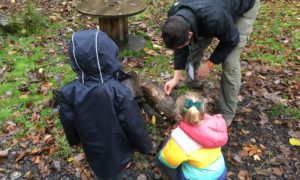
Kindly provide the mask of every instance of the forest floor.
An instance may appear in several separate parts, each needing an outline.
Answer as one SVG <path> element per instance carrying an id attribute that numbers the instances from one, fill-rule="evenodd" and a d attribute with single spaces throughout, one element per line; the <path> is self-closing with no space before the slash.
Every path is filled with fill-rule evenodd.
<path id="1" fill-rule="evenodd" d="M 93 176 L 84 158 L 82 150 L 73 150 L 68 147 L 59 121 L 53 90 L 57 89 L 74 77 L 68 65 L 67 43 L 72 33 L 77 30 L 96 28 L 97 20 L 78 14 L 75 9 L 77 1 L 69 1 L 33 0 L 34 4 L 48 19 L 48 29 L 42 34 L 25 36 L 1 32 L 0 37 L 0 156 L 0 179 L 91 179 Z M 300 175 L 300 147 L 289 144 L 289 138 L 300 138 L 300 48 L 299 13 L 300 5 L 298 1 L 286 0 L 263 1 L 251 38 L 241 57 L 242 75 L 242 84 L 239 99 L 237 114 L 229 130 L 229 140 L 222 150 L 225 157 L 228 170 L 227 179 L 298 179 Z M 123 51 L 121 57 L 125 69 L 137 71 L 146 80 L 151 80 L 163 85 L 172 75 L 172 52 L 164 47 L 160 34 L 160 28 L 166 17 L 166 13 L 172 1 L 156 0 L 148 1 L 146 11 L 129 19 L 129 27 L 130 33 L 134 33 L 145 37 L 147 41 L 146 47 L 137 52 Z M 151 155 L 146 156 L 136 153 L 134 159 L 126 170 L 126 179 L 159 179 L 160 175 L 156 172 L 154 160 L 160 144 L 168 136 L 170 131 L 177 123 L 171 120 L 157 118 L 144 113 L 147 128 L 154 145 Z M 204 83 L 201 94 L 208 99 L 208 113 L 218 113 L 218 96 L 220 88 L 220 67 L 216 67 Z M 10 17 L 19 9 L 24 8 L 25 4 L 11 0 L 4 4 L 0 4 L 0 14 Z M 176 95 L 191 89 L 186 88 L 182 88 L 175 91 Z"/>

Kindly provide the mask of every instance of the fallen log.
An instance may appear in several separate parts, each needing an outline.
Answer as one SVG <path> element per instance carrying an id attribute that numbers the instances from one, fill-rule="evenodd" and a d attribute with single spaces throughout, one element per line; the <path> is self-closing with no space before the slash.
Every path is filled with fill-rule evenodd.
<path id="1" fill-rule="evenodd" d="M 159 85 L 146 81 L 144 82 L 143 82 L 141 86 L 143 91 L 144 98 L 145 98 L 147 102 L 163 116 L 165 116 L 170 119 L 174 119 L 176 117 L 175 106 L 175 101 L 173 97 L 172 96 L 168 96 Z"/>
<path id="2" fill-rule="evenodd" d="M 141 87 L 141 82 L 140 78 L 139 78 L 137 73 L 133 71 L 131 71 L 127 74 L 130 74 L 132 77 L 121 82 L 130 89 L 134 97 L 137 98 L 143 97 L 143 93 Z"/>

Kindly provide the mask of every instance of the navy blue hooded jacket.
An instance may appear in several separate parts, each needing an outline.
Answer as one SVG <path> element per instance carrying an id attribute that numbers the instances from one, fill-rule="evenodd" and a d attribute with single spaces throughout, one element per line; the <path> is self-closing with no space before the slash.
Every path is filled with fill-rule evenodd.
<path id="1" fill-rule="evenodd" d="M 201 37 L 210 38 L 216 37 L 220 41 L 210 58 L 213 63 L 218 64 L 222 63 L 224 60 L 235 47 L 239 41 L 239 33 L 237 28 L 235 25 L 235 21 L 244 13 L 253 7 L 255 0 L 180 0 L 179 3 L 172 7 L 168 12 L 168 16 L 174 16 L 174 15 L 183 17 L 191 26 L 194 36 L 195 41 L 197 41 L 197 37 Z M 180 70 L 185 68 L 186 63 L 189 53 L 188 45 L 184 48 L 175 50 L 174 65 L 174 70 Z"/>
<path id="2" fill-rule="evenodd" d="M 138 106 L 130 90 L 119 81 L 129 77 L 121 69 L 121 65 L 118 59 L 118 48 L 114 42 L 103 32 L 94 30 L 87 30 L 74 33 L 70 42 L 69 50 L 71 67 L 77 74 L 79 79 L 75 80 L 61 88 L 60 99 L 60 118 L 65 134 L 70 145 L 74 145 L 81 144 L 89 164 L 97 176 L 104 179 L 107 179 L 121 172 L 132 158 L 133 152 L 136 148 L 140 153 L 149 153 L 152 147 Z"/>

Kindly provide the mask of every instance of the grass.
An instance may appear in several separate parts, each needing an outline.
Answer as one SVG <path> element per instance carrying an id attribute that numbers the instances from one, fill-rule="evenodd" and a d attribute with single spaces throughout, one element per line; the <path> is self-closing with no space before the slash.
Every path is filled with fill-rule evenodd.
<path id="1" fill-rule="evenodd" d="M 272 119 L 288 119 L 298 121 L 300 121 L 300 110 L 296 108 L 292 107 L 288 107 L 281 104 L 274 104 L 271 109 L 268 113 Z"/>
<path id="2" fill-rule="evenodd" d="M 3 40 L 1 45 L 4 47 L 0 50 L 0 67 L 4 72 L 3 77 L 0 76 L 1 83 L 0 88 L 0 134 L 5 133 L 6 121 L 11 121 L 15 123 L 19 129 L 16 133 L 14 138 L 19 139 L 25 137 L 35 129 L 46 127 L 46 121 L 52 114 L 52 107 L 46 102 L 51 99 L 52 89 L 59 89 L 61 85 L 74 79 L 75 75 L 67 63 L 66 55 L 61 53 L 59 45 L 57 43 L 56 37 L 57 31 L 66 25 L 62 22 L 58 22 L 52 25 L 47 19 L 43 22 L 47 22 L 47 29 L 40 27 L 34 31 L 26 31 L 27 33 L 22 32 L 22 29 L 25 28 L 23 23 L 18 27 L 19 29 L 13 33 L 0 31 Z M 70 155 L 70 149 L 66 141 L 64 136 L 58 135 L 62 128 L 58 125 L 58 131 L 54 132 L 58 149 L 55 153 L 62 157 Z M 43 92 L 41 87 L 47 82 L 52 83 L 51 87 Z M 37 114 L 37 119 L 33 120 L 35 111 Z M 48 52 L 52 48 L 55 52 Z M 36 16 L 36 14 L 31 14 L 31 16 Z M 70 37 L 71 31 L 68 35 Z M 56 125 L 59 123 L 56 121 Z"/>
<path id="3" fill-rule="evenodd" d="M 256 21 L 254 25 L 254 30 L 251 36 L 251 40 L 248 46 L 251 50 L 246 58 L 257 59 L 269 62 L 272 64 L 280 64 L 284 63 L 287 59 L 293 60 L 297 59 L 295 51 L 289 51 L 300 47 L 299 29 L 295 28 L 295 24 L 299 24 L 297 17 L 297 13 L 299 12 L 299 4 L 295 1 L 291 1 L 287 2 L 283 1 L 279 1 L 275 3 L 269 2 L 261 3 L 261 7 Z"/>
<path id="4" fill-rule="evenodd" d="M 46 27 L 47 23 L 47 19 L 43 17 L 41 13 L 37 10 L 32 1 L 33 0 L 27 0 L 25 5 L 23 9 L 16 12 L 11 16 L 10 21 L 11 27 L 8 31 L 14 32 L 21 33 L 24 35 L 29 35 L 44 29 Z"/>

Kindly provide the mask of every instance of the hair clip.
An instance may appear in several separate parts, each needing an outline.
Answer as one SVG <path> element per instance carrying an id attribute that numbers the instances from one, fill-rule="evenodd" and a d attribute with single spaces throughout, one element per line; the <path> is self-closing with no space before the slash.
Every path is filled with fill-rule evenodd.
<path id="1" fill-rule="evenodd" d="M 195 102 L 190 99 L 185 99 L 184 107 L 188 109 L 192 107 L 193 106 L 195 106 L 199 111 L 201 109 L 202 105 L 202 103 L 198 101 L 195 101 Z"/>

